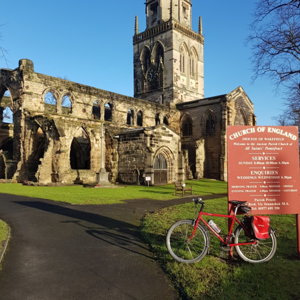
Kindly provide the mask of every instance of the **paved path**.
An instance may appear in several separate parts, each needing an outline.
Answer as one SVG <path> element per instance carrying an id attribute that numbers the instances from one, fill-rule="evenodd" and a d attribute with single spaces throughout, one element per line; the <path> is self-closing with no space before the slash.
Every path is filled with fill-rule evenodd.
<path id="1" fill-rule="evenodd" d="M 145 212 L 182 202 L 190 201 L 185 199 L 166 201 L 136 200 L 129 201 L 125 204 L 88 206 L 76 206 L 39 199 L 0 194 L 0 217 L 10 225 L 12 230 L 12 237 L 3 264 L 3 269 L 0 273 L 0 300 L 71 300 L 116 299 L 120 300 L 133 299 L 145 300 L 150 299 L 178 299 L 178 295 L 156 261 L 146 245 L 139 236 L 138 228 L 141 218 Z"/>

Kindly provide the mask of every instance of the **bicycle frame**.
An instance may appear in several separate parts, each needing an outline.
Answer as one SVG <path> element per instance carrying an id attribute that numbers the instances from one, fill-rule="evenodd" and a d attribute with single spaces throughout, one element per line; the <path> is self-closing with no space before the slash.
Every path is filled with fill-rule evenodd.
<path id="1" fill-rule="evenodd" d="M 198 226 L 201 221 L 207 229 L 208 228 L 210 232 L 211 232 L 225 245 L 231 247 L 245 245 L 255 244 L 257 243 L 255 240 L 251 242 L 243 243 L 230 243 L 232 236 L 235 223 L 237 223 L 242 226 L 246 233 L 247 231 L 247 227 L 246 229 L 244 225 L 236 216 L 236 214 L 229 215 L 219 214 L 209 213 L 201 211 L 200 211 L 196 220 L 195 219 L 194 228 L 191 237 L 189 237 L 189 240 L 193 238 L 196 232 Z M 225 238 L 224 238 L 216 232 L 213 229 L 208 223 L 202 216 L 211 216 L 215 217 L 226 218 L 230 220 L 230 224 L 228 232 Z"/>

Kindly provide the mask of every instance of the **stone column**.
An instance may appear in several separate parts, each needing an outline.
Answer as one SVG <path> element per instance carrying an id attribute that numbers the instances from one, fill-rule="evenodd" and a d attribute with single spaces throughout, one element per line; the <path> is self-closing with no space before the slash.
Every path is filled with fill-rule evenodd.
<path id="1" fill-rule="evenodd" d="M 105 168 L 105 155 L 106 151 L 105 136 L 105 130 L 103 124 L 100 128 L 100 169 L 98 175 L 98 180 L 97 180 L 99 185 L 106 185 L 110 184 L 108 178 L 108 173 Z"/>

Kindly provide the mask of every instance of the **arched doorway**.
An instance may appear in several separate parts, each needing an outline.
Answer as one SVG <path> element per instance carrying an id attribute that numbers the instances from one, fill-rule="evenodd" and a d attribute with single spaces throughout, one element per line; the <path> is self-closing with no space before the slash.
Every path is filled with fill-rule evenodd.
<path id="1" fill-rule="evenodd" d="M 154 161 L 154 184 L 156 185 L 160 185 L 167 184 L 168 180 L 168 166 L 167 161 L 163 154 L 162 155 L 161 153 L 157 155 Z"/>

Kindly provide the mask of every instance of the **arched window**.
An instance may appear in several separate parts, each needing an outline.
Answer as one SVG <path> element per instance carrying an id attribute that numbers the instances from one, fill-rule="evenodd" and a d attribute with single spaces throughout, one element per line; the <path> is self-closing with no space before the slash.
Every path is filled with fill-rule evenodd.
<path id="1" fill-rule="evenodd" d="M 144 48 L 141 55 L 141 61 L 143 72 L 146 73 L 150 66 L 151 62 L 151 53 L 149 48 L 148 47 L 144 47 Z"/>
<path id="2" fill-rule="evenodd" d="M 167 125 L 168 126 L 169 125 L 169 121 L 167 116 L 164 116 L 163 120 L 163 124 Z"/>
<path id="3" fill-rule="evenodd" d="M 182 136 L 192 136 L 193 134 L 193 123 L 191 117 L 186 115 L 186 116 L 183 117 L 181 125 Z"/>
<path id="4" fill-rule="evenodd" d="M 158 112 L 155 117 L 155 125 L 159 125 L 160 123 L 160 116 Z"/>
<path id="5" fill-rule="evenodd" d="M 5 123 L 12 124 L 13 122 L 13 112 L 10 107 L 5 107 L 3 110 L 2 115 L 3 119 L 2 117 L 2 122 Z"/>
<path id="6" fill-rule="evenodd" d="M 45 110 L 48 112 L 52 112 L 52 113 L 56 112 L 57 99 L 56 98 L 52 92 L 47 92 L 44 97 Z"/>
<path id="7" fill-rule="evenodd" d="M 70 114 L 72 111 L 72 104 L 71 97 L 68 95 L 64 95 L 66 96 L 63 96 L 61 104 L 62 109 L 62 113 L 66 114 Z"/>
<path id="8" fill-rule="evenodd" d="M 105 110 L 104 115 L 104 120 L 107 121 L 112 121 L 112 105 L 110 103 L 106 103 L 104 107 Z"/>
<path id="9" fill-rule="evenodd" d="M 142 111 L 138 111 L 137 116 L 137 125 L 139 126 L 143 126 L 143 112 Z"/>
<path id="10" fill-rule="evenodd" d="M 163 155 L 162 154 L 158 154 L 156 158 L 155 157 L 154 165 L 154 169 L 159 170 L 166 170 L 167 168 L 167 161 Z"/>
<path id="11" fill-rule="evenodd" d="M 101 110 L 99 101 L 96 101 L 93 103 L 92 110 L 93 119 L 98 120 L 100 120 L 101 116 Z"/>
<path id="12" fill-rule="evenodd" d="M 163 66 L 164 60 L 164 49 L 161 43 L 159 42 L 157 42 L 155 46 L 155 50 L 154 57 L 155 65 L 158 67 Z"/>
<path id="13" fill-rule="evenodd" d="M 215 118 L 213 114 L 209 114 L 206 121 L 206 136 L 211 136 L 215 135 L 216 126 L 216 122 Z"/>
<path id="14" fill-rule="evenodd" d="M 188 51 L 186 45 L 182 45 L 180 48 L 180 72 L 184 74 L 188 73 L 187 72 L 188 56 Z"/>
<path id="15" fill-rule="evenodd" d="M 134 111 L 131 109 L 129 109 L 127 113 L 127 125 L 134 125 Z"/>
<path id="16" fill-rule="evenodd" d="M 192 78 L 196 78 L 197 76 L 198 70 L 197 65 L 198 65 L 197 61 L 198 63 L 198 58 L 197 51 L 193 48 L 192 48 L 190 60 L 190 75 Z"/>

